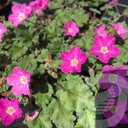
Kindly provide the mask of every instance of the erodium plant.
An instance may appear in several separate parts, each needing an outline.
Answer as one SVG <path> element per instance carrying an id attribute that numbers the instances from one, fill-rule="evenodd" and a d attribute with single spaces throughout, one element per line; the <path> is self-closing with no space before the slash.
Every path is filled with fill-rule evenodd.
<path id="1" fill-rule="evenodd" d="M 29 3 L 28 5 L 24 3 L 20 5 L 13 5 L 11 14 L 9 16 L 7 21 L 1 18 L 0 27 L 0 97 L 0 118 L 3 125 L 7 125 L 10 127 L 18 120 L 19 120 L 30 128 L 99 128 L 116 127 L 123 124 L 124 125 L 128 123 L 127 111 L 128 107 L 127 95 L 128 91 L 128 76 L 127 71 L 128 57 L 127 53 L 128 47 L 128 28 L 126 20 L 128 15 L 128 9 L 126 9 L 121 13 L 117 6 L 118 0 L 49 0 L 36 0 Z"/>

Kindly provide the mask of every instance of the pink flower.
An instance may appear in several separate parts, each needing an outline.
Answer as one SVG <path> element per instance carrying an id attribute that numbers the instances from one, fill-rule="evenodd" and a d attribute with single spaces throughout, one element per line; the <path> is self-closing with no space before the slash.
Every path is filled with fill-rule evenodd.
<path id="1" fill-rule="evenodd" d="M 111 66 L 107 65 L 103 67 L 102 70 L 103 75 L 102 76 L 99 80 L 99 82 L 98 82 L 100 86 L 100 88 L 104 89 L 108 89 L 109 94 L 113 97 L 119 96 L 121 93 L 121 87 L 124 88 L 128 88 L 128 78 L 126 78 L 127 70 L 128 69 L 124 66 L 112 67 L 114 66 Z"/>
<path id="2" fill-rule="evenodd" d="M 76 46 L 75 46 L 71 48 L 69 52 L 63 52 L 61 55 L 61 59 L 63 62 L 60 67 L 61 71 L 66 73 L 67 72 L 81 72 L 81 68 L 82 64 L 84 64 L 85 63 L 87 59 L 87 55 L 83 53 L 82 52 L 80 48 Z"/>
<path id="3" fill-rule="evenodd" d="M 97 25 L 94 32 L 96 36 L 98 35 L 104 37 L 104 39 L 107 35 L 107 31 L 105 30 L 105 26 L 106 25 L 102 24 L 98 26 Z"/>
<path id="4" fill-rule="evenodd" d="M 31 10 L 31 8 L 27 7 L 26 4 L 22 4 L 21 6 L 15 4 L 15 5 L 12 6 L 12 10 L 13 14 L 10 14 L 9 17 L 9 21 L 14 23 L 15 28 L 16 27 L 23 21 L 27 19 L 30 14 Z"/>
<path id="5" fill-rule="evenodd" d="M 35 120 L 38 116 L 40 112 L 38 109 L 35 110 L 26 114 L 25 119 L 25 121 L 31 121 Z"/>
<path id="6" fill-rule="evenodd" d="M 37 13 L 38 14 L 42 13 L 43 10 L 46 9 L 47 5 L 48 7 L 49 0 L 36 0 L 31 2 L 30 1 L 29 6 L 32 7 L 33 12 Z"/>
<path id="7" fill-rule="evenodd" d="M 0 21 L 0 42 L 2 42 L 2 38 L 3 34 L 7 31 L 7 28 L 3 26 L 3 25 Z"/>
<path id="8" fill-rule="evenodd" d="M 118 3 L 118 0 L 113 0 L 108 3 L 109 6 L 113 6 L 114 4 Z"/>
<path id="9" fill-rule="evenodd" d="M 120 51 L 118 47 L 114 46 L 115 40 L 116 39 L 112 36 L 108 36 L 105 38 L 104 38 L 101 36 L 96 36 L 94 40 L 94 46 L 91 47 L 90 52 L 92 54 L 96 56 L 98 56 L 98 58 L 101 62 L 105 63 L 109 63 L 107 62 L 111 59 L 109 58 L 113 58 L 119 55 L 120 53 Z"/>
<path id="10" fill-rule="evenodd" d="M 117 34 L 123 39 L 127 38 L 125 36 L 126 33 L 128 33 L 128 30 L 124 29 L 123 26 L 124 25 L 117 23 L 119 24 L 114 24 L 112 25 L 116 31 Z"/>
<path id="11" fill-rule="evenodd" d="M 2 118 L 2 123 L 5 125 L 9 125 L 16 119 L 20 118 L 22 115 L 22 111 L 19 107 L 18 104 L 18 100 L 15 98 L 11 100 L 11 101 L 5 98 L 1 98 L 0 101 L 0 118 Z"/>
<path id="12" fill-rule="evenodd" d="M 109 99 L 106 106 L 105 107 L 103 111 L 104 116 L 107 118 L 107 123 L 108 121 L 109 126 L 115 126 L 119 123 L 123 124 L 128 123 L 128 118 L 125 113 L 126 110 L 127 112 L 128 108 L 128 104 L 127 101 L 122 100 L 118 101 L 117 101 L 114 99 Z"/>
<path id="13" fill-rule="evenodd" d="M 29 95 L 30 93 L 29 87 L 30 77 L 30 73 L 26 71 L 19 68 L 20 67 L 16 67 L 14 68 L 13 69 L 13 74 L 11 74 L 8 76 L 7 77 L 7 85 L 8 83 L 11 87 L 12 85 L 12 92 L 13 94 L 18 96 L 23 93 L 25 95 Z"/>
<path id="14" fill-rule="evenodd" d="M 74 35 L 75 37 L 78 32 L 79 32 L 79 28 L 77 27 L 75 22 L 71 21 L 69 22 L 64 23 L 64 27 L 65 27 L 64 31 L 66 35 L 70 35 L 74 37 Z"/>

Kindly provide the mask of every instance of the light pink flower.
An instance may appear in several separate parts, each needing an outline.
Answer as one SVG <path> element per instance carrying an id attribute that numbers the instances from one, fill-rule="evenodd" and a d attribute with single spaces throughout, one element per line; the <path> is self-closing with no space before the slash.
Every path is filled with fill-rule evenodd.
<path id="1" fill-rule="evenodd" d="M 118 3 L 118 0 L 113 0 L 108 3 L 109 6 L 113 6 L 114 4 Z"/>
<path id="2" fill-rule="evenodd" d="M 38 13 L 36 14 L 41 14 L 44 9 L 46 9 L 49 3 L 49 0 L 36 0 L 31 2 L 30 1 L 29 6 L 32 7 L 33 12 Z"/>
<path id="3" fill-rule="evenodd" d="M 111 59 L 109 58 L 113 58 L 119 55 L 120 53 L 120 51 L 118 47 L 116 46 L 114 46 L 115 40 L 116 39 L 112 36 L 108 36 L 105 38 L 104 38 L 101 36 L 96 36 L 94 39 L 94 46 L 91 47 L 90 52 L 92 54 L 96 56 L 98 56 L 98 58 L 101 62 L 105 63 L 109 63 L 107 62 Z"/>
<path id="4" fill-rule="evenodd" d="M 2 42 L 2 38 L 3 34 L 7 31 L 7 28 L 3 26 L 3 25 L 0 21 L 0 42 Z"/>
<path id="5" fill-rule="evenodd" d="M 27 7 L 26 4 L 22 4 L 21 6 L 15 4 L 15 5 L 12 6 L 12 10 L 13 14 L 10 14 L 9 16 L 9 20 L 11 23 L 12 21 L 15 27 L 16 27 L 23 21 L 27 19 L 30 14 L 31 10 L 31 8 Z"/>
<path id="6" fill-rule="evenodd" d="M 114 66 L 111 66 L 107 65 L 103 67 L 102 70 L 103 75 L 102 76 L 99 80 L 98 82 L 100 86 L 100 88 L 104 89 L 108 89 L 108 92 L 112 97 L 116 97 L 120 95 L 121 93 L 121 87 L 124 88 L 128 88 L 128 78 L 126 78 L 127 70 L 128 69 L 124 66 L 112 67 Z"/>
<path id="7" fill-rule="evenodd" d="M 118 23 L 119 24 L 114 24 L 112 25 L 116 31 L 117 34 L 123 39 L 125 39 L 125 37 L 126 39 L 125 34 L 128 33 L 128 30 L 123 28 L 123 25 Z"/>
<path id="8" fill-rule="evenodd" d="M 9 125 L 16 119 L 20 118 L 22 115 L 22 110 L 19 108 L 18 101 L 16 98 L 12 99 L 11 101 L 6 98 L 1 98 L 0 101 L 0 118 L 2 118 L 2 123 L 5 125 Z"/>
<path id="9" fill-rule="evenodd" d="M 94 32 L 97 37 L 98 35 L 104 37 L 104 39 L 107 35 L 107 31 L 105 30 L 105 26 L 106 25 L 102 24 L 98 26 L 97 25 Z"/>
<path id="10" fill-rule="evenodd" d="M 108 121 L 109 126 L 114 126 L 114 127 L 119 123 L 123 124 L 128 123 L 128 118 L 125 113 L 128 109 L 128 105 L 127 101 L 122 100 L 118 101 L 117 101 L 114 99 L 109 99 L 103 111 L 104 116 L 107 118 L 107 123 Z"/>
<path id="11" fill-rule="evenodd" d="M 26 114 L 25 119 L 27 121 L 31 121 L 35 120 L 38 116 L 40 112 L 38 109 L 35 110 Z"/>
<path id="12" fill-rule="evenodd" d="M 13 68 L 13 74 L 11 74 L 8 76 L 7 77 L 7 85 L 8 83 L 11 87 L 12 85 L 12 93 L 17 96 L 21 95 L 19 94 L 29 95 L 30 93 L 29 87 L 30 77 L 30 73 L 26 71 L 19 68 L 20 67 L 17 67 Z"/>
<path id="13" fill-rule="evenodd" d="M 69 35 L 75 37 L 78 32 L 79 32 L 79 28 L 77 27 L 75 22 L 71 21 L 69 22 L 64 23 L 64 27 L 65 27 L 64 31 L 66 35 Z"/>
<path id="14" fill-rule="evenodd" d="M 76 46 L 75 46 L 71 48 L 69 52 L 63 52 L 61 55 L 61 59 L 63 63 L 62 63 L 60 67 L 61 71 L 66 73 L 67 72 L 81 72 L 81 68 L 82 64 L 84 64 L 85 63 L 87 59 L 87 55 L 83 53 L 82 52 L 80 48 Z"/>

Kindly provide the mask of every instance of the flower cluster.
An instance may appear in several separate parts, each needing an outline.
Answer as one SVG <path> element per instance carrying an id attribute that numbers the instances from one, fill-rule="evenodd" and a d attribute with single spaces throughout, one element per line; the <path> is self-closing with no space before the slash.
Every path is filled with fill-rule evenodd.
<path id="1" fill-rule="evenodd" d="M 107 30 L 105 30 L 105 26 L 106 25 L 102 24 L 98 26 L 96 26 L 95 31 L 95 35 L 96 35 L 94 39 L 94 46 L 91 47 L 90 52 L 92 54 L 96 56 L 98 56 L 98 58 L 101 62 L 106 63 L 108 63 L 111 57 L 112 58 L 119 56 L 120 52 L 120 49 L 116 46 L 114 46 L 115 41 L 116 41 L 115 37 L 114 37 L 110 35 L 109 36 Z M 128 30 L 124 29 L 122 25 L 123 24 L 114 24 L 112 25 L 116 33 L 117 34 L 123 39 L 125 39 L 125 34 L 128 33 Z"/>
<path id="2" fill-rule="evenodd" d="M 107 65 L 103 67 L 102 70 L 103 75 L 102 76 L 99 80 L 99 82 L 98 82 L 101 89 L 108 89 L 108 92 L 111 97 L 108 101 L 103 111 L 105 118 L 107 118 L 107 123 L 108 121 L 109 126 L 113 126 L 115 127 L 119 123 L 123 124 L 128 123 L 128 118 L 125 114 L 125 113 L 128 109 L 128 102 L 124 100 L 122 100 L 116 101 L 114 98 L 121 95 L 121 88 L 123 88 L 127 89 L 128 87 L 128 78 L 126 76 L 127 72 L 127 68 L 124 66 L 119 66 L 115 67 L 108 65 Z"/>

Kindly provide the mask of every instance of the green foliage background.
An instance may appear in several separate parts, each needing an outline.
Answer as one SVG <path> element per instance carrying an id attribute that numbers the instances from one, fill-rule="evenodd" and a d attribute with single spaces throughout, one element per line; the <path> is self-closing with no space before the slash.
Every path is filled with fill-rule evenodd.
<path id="1" fill-rule="evenodd" d="M 88 53 L 92 45 L 93 47 L 94 32 L 95 26 L 102 23 L 106 24 L 108 30 L 112 29 L 111 24 L 118 21 L 114 21 L 119 14 L 112 9 L 114 8 L 106 4 L 107 0 L 51 0 L 47 9 L 43 12 L 43 16 L 33 15 L 23 22 L 17 27 L 15 27 L 8 21 L 4 21 L 4 25 L 7 27 L 8 31 L 3 37 L 3 41 L 0 45 L 0 91 L 2 96 L 9 98 L 13 98 L 15 96 L 10 92 L 10 88 L 6 82 L 6 77 L 12 73 L 12 69 L 16 66 L 18 66 L 25 70 L 31 72 L 31 81 L 30 86 L 32 94 L 31 96 L 24 96 L 24 95 L 17 97 L 19 99 L 20 103 L 24 105 L 28 111 L 32 111 L 36 109 L 41 109 L 39 116 L 33 121 L 26 123 L 31 128 L 52 128 L 53 123 L 57 128 L 95 128 L 96 114 L 95 101 L 95 97 L 99 89 L 98 84 L 98 80 L 101 76 L 101 70 L 104 65 L 96 59 L 98 58 Z M 88 59 L 86 63 L 82 67 L 82 72 L 78 74 L 76 73 L 69 74 L 65 74 L 60 71 L 59 67 L 61 63 L 60 56 L 63 51 L 68 51 L 73 45 L 79 46 L 82 50 L 82 51 L 88 55 Z M 127 50 L 128 48 L 128 38 L 123 42 L 120 38 L 116 41 L 116 45 L 120 48 L 121 52 L 120 56 L 111 60 L 108 64 L 115 65 L 126 65 L 128 62 Z M 75 21 L 77 25 L 80 29 L 80 31 L 76 37 L 65 36 L 63 30 L 64 30 L 63 26 L 64 22 L 72 21 L 71 20 Z M 123 25 L 127 27 L 127 26 L 124 20 Z M 104 17 L 107 12 L 108 17 Z M 116 33 L 110 33 L 113 35 Z M 23 100 L 26 98 L 26 102 Z"/>

